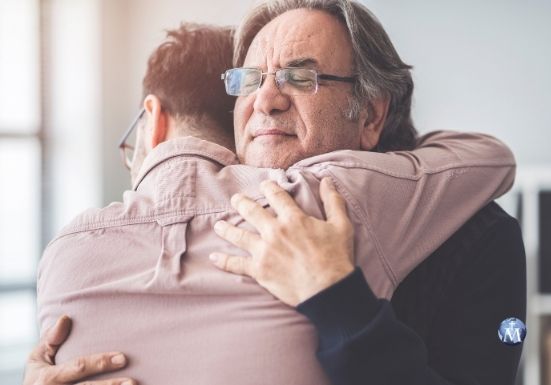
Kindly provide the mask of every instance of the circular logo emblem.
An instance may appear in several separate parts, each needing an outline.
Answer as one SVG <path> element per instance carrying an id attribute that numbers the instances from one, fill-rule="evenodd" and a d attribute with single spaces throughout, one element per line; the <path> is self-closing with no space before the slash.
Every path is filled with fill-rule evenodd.
<path id="1" fill-rule="evenodd" d="M 523 342 L 526 336 L 527 330 L 525 324 L 520 320 L 516 318 L 512 317 L 504 320 L 501 323 L 498 330 L 498 336 L 500 340 L 504 343 L 508 345 L 517 345 Z"/>

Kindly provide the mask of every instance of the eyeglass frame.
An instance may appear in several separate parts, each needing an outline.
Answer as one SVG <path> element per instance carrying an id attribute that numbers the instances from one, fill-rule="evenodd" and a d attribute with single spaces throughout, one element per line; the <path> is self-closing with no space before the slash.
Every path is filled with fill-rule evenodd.
<path id="1" fill-rule="evenodd" d="M 316 70 L 311 68 L 301 67 L 284 67 L 277 70 L 273 72 L 262 72 L 262 69 L 258 67 L 237 67 L 226 70 L 222 75 L 221 73 L 221 78 L 224 82 L 226 93 L 231 96 L 246 96 L 250 95 L 262 87 L 263 84 L 267 75 L 274 75 L 275 78 L 278 72 L 285 70 L 291 70 L 295 69 L 308 70 L 316 74 L 316 79 L 315 77 L 316 84 L 314 92 L 310 93 L 300 94 L 298 95 L 312 95 L 317 93 L 319 87 L 319 83 L 318 79 L 324 80 L 337 81 L 351 83 L 355 83 L 357 79 L 357 76 L 345 77 L 329 74 L 325 74 L 321 73 Z M 228 93 L 226 85 L 227 73 L 233 70 L 237 70 L 239 69 L 247 69 L 260 71 L 260 81 L 257 88 L 253 91 L 247 94 L 243 94 L 233 95 Z M 281 92 L 281 88 L 276 80 L 276 86 Z"/>
<path id="2" fill-rule="evenodd" d="M 142 107 L 134 119 L 131 124 L 126 130 L 120 139 L 118 147 L 120 151 L 122 162 L 129 171 L 131 169 L 132 165 L 131 161 L 129 161 L 126 155 L 126 152 L 128 149 L 133 150 L 136 148 L 134 146 L 126 143 L 127 140 L 137 125 L 139 121 L 143 116 L 145 112 L 145 108 Z"/>

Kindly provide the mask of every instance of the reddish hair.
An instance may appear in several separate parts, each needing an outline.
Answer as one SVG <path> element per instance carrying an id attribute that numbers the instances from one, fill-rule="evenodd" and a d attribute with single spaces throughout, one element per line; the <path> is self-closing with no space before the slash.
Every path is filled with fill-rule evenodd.
<path id="1" fill-rule="evenodd" d="M 212 119 L 233 136 L 233 111 L 235 98 L 226 94 L 223 82 L 220 77 L 225 70 L 232 67 L 233 41 L 233 29 L 228 27 L 218 27 L 189 23 L 184 23 L 177 29 L 167 31 L 167 39 L 151 55 L 148 61 L 147 71 L 143 80 L 143 95 L 154 94 L 160 99 L 163 109 L 176 119 L 187 117 L 207 117 Z"/>

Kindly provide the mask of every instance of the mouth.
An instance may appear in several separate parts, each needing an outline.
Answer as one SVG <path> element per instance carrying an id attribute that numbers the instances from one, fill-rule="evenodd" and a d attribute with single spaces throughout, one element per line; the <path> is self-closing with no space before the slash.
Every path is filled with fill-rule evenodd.
<path id="1" fill-rule="evenodd" d="M 253 137 L 254 138 L 265 136 L 295 136 L 297 135 L 287 133 L 287 132 L 277 129 L 262 129 L 254 132 Z"/>

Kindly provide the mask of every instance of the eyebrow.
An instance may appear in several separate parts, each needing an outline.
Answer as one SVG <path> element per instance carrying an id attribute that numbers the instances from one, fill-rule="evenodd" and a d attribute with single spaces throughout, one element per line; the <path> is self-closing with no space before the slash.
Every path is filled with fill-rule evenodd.
<path id="1" fill-rule="evenodd" d="M 285 67 L 317 67 L 318 65 L 318 61 L 312 58 L 299 58 L 290 61 L 286 63 Z"/>

